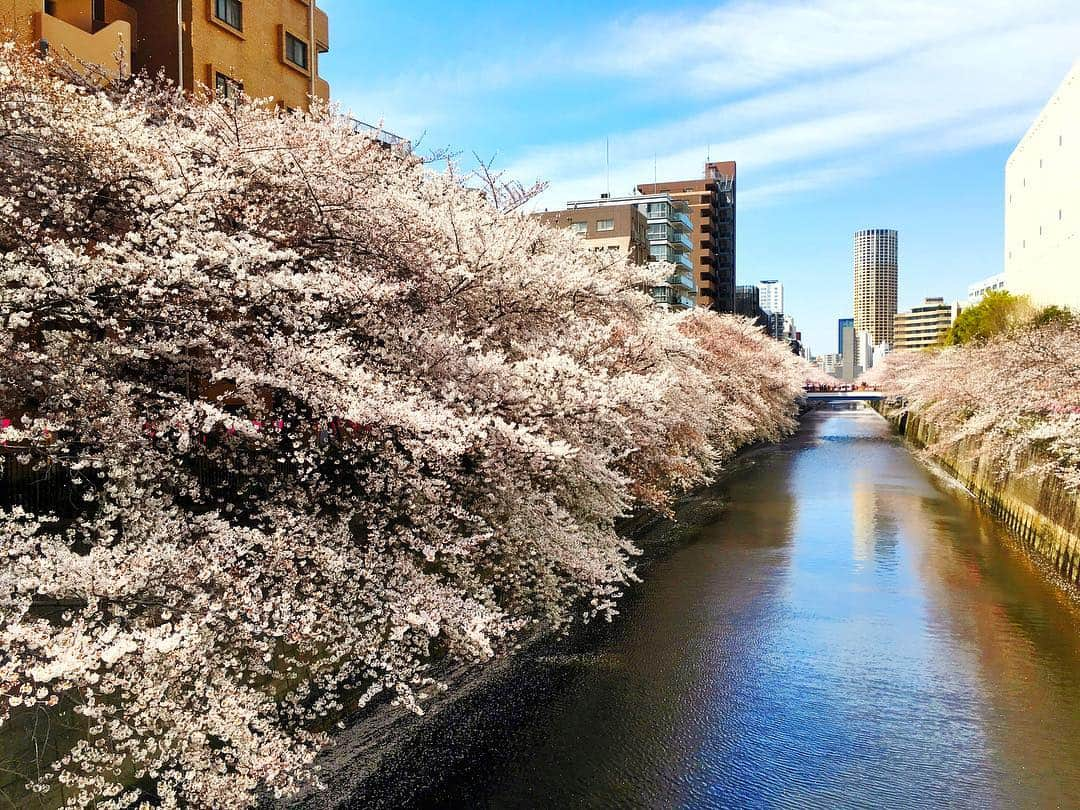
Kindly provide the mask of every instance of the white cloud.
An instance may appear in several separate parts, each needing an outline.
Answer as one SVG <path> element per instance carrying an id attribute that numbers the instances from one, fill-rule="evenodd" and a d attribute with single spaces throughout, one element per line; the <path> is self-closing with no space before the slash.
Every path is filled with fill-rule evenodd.
<path id="1" fill-rule="evenodd" d="M 579 26 L 528 49 L 515 42 L 509 53 L 493 41 L 457 63 L 405 71 L 390 82 L 335 82 L 334 93 L 361 117 L 384 120 L 390 129 L 411 138 L 427 131 L 429 146 L 445 146 L 446 132 L 484 131 L 488 143 L 499 122 L 521 111 L 540 117 L 579 117 L 593 125 L 581 138 L 551 142 L 540 125 L 535 146 L 503 143 L 501 161 L 520 180 L 546 179 L 551 184 L 540 205 L 554 206 L 576 197 L 591 197 L 608 187 L 604 125 L 575 91 L 592 86 L 598 95 L 618 94 L 620 116 L 643 121 L 641 127 L 610 133 L 611 191 L 621 194 L 653 176 L 654 161 L 661 179 L 699 174 L 706 156 L 736 160 L 763 188 L 740 188 L 743 200 L 763 205 L 786 189 L 793 193 L 812 188 L 811 180 L 825 172 L 837 182 L 867 177 L 891 162 L 882 155 L 926 156 L 1016 140 L 1080 51 L 1080 4 L 1073 0 L 909 0 L 901 4 L 892 0 L 738 0 L 701 11 L 679 11 L 674 3 L 663 11 L 599 27 Z M 530 109 L 522 100 L 543 92 L 542 109 Z M 476 143 L 454 143 L 467 151 Z"/>
<path id="2" fill-rule="evenodd" d="M 909 12 L 902 21 L 871 18 L 876 3 L 858 3 L 866 20 L 838 27 L 834 11 L 853 4 L 824 0 L 794 7 L 790 22 L 775 7 L 752 25 L 745 4 L 718 13 L 725 23 L 711 30 L 714 36 L 734 19 L 749 23 L 737 51 L 750 66 L 732 67 L 733 79 L 717 69 L 715 87 L 719 91 L 728 80 L 749 85 L 752 78 L 784 76 L 789 79 L 733 101 L 710 105 L 690 115 L 619 134 L 612 141 L 614 154 L 629 158 L 616 165 L 612 185 L 622 192 L 652 176 L 653 154 L 664 178 L 699 175 L 706 151 L 718 159 L 733 159 L 775 189 L 811 187 L 783 179 L 793 174 L 810 178 L 821 161 L 848 161 L 843 174 L 854 179 L 872 173 L 862 162 L 871 158 L 887 168 L 882 152 L 921 154 L 968 149 L 1017 139 L 1077 54 L 1080 41 L 1080 5 L 1067 11 L 1059 3 L 1029 4 L 1021 20 L 1014 3 L 988 5 L 974 24 L 961 9 L 934 6 L 922 28 L 913 24 L 919 15 Z M 582 142 L 547 145 L 519 154 L 510 172 L 551 181 L 550 200 L 596 173 L 605 152 L 602 138 Z M 651 75 L 664 66 L 672 43 L 645 50 L 642 60 Z M 685 71 L 709 71 L 712 61 L 693 62 L 693 51 L 681 50 Z M 826 75 L 807 75 L 792 68 L 801 57 L 812 66 L 832 68 Z M 860 40 L 842 48 L 848 38 L 886 39 L 879 53 Z M 669 32 L 682 47 L 707 34 L 695 30 L 681 39 Z M 625 51 L 631 53 L 640 36 L 631 29 Z M 638 62 L 627 61 L 627 71 L 639 71 Z M 755 196 L 761 202 L 776 195 L 763 192 Z M 711 48 L 709 58 L 723 48 Z M 914 4 L 920 12 L 930 7 Z"/>

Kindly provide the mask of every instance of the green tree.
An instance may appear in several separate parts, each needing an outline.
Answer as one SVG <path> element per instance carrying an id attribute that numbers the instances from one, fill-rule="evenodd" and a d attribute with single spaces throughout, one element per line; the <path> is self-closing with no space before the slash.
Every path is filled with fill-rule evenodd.
<path id="1" fill-rule="evenodd" d="M 994 291 L 986 294 L 979 303 L 962 311 L 954 323 L 942 338 L 942 343 L 947 346 L 961 345 L 977 341 L 983 341 L 1012 329 L 1031 320 L 1033 311 L 1030 301 L 1026 296 L 1018 296 L 1002 291 Z"/>

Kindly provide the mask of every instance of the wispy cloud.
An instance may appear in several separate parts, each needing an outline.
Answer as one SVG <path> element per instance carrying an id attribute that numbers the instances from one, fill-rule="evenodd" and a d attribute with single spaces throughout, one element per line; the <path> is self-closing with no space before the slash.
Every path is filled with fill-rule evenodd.
<path id="1" fill-rule="evenodd" d="M 699 11 L 650 14 L 603 26 L 570 31 L 530 48 L 501 54 L 497 43 L 485 50 L 482 63 L 461 62 L 404 73 L 376 88 L 334 86 L 357 109 L 369 110 L 410 135 L 426 130 L 437 134 L 447 120 L 473 117 L 479 125 L 499 118 L 501 108 L 542 89 L 549 100 L 535 115 L 587 117 L 590 100 L 570 91 L 560 110 L 558 88 L 595 87 L 597 94 L 618 93 L 626 116 L 644 123 L 604 133 L 600 121 L 577 137 L 514 144 L 501 155 L 510 172 L 523 180 L 546 179 L 552 184 L 540 205 L 556 205 L 576 196 L 591 196 L 609 186 L 605 157 L 610 142 L 612 190 L 625 192 L 654 174 L 696 176 L 706 155 L 738 161 L 759 187 L 743 198 L 748 204 L 765 204 L 780 194 L 811 189 L 815 178 L 849 182 L 872 175 L 883 154 L 925 156 L 1015 140 L 1080 50 L 1080 5 L 1074 0 L 985 0 L 977 5 L 967 0 L 781 0 L 740 0 Z"/>

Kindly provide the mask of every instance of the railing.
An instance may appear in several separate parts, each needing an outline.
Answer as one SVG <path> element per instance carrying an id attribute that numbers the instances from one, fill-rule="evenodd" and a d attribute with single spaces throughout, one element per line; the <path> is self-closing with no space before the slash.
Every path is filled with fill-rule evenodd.
<path id="1" fill-rule="evenodd" d="M 694 302 L 692 298 L 682 293 L 673 287 L 666 285 L 654 286 L 650 291 L 651 296 L 656 303 L 676 309 L 689 309 L 694 306 Z"/>
<path id="2" fill-rule="evenodd" d="M 675 286 L 680 286 L 692 293 L 696 291 L 696 286 L 692 277 L 692 276 L 686 273 L 678 273 L 680 274 L 675 274 L 668 278 L 668 284 Z"/>
<path id="3" fill-rule="evenodd" d="M 411 141 L 380 128 L 350 117 L 349 124 L 354 132 L 377 141 L 391 147 L 403 149 L 405 151 L 412 151 Z"/>
<path id="4" fill-rule="evenodd" d="M 665 245 L 652 245 L 650 248 L 650 255 L 653 261 L 671 263 L 683 268 L 688 271 L 692 271 L 693 265 L 686 253 L 679 252 Z"/>
<path id="5" fill-rule="evenodd" d="M 692 245 L 691 240 L 687 234 L 674 228 L 670 225 L 666 223 L 653 223 L 648 226 L 647 232 L 649 240 L 664 240 L 672 247 L 677 250 L 692 250 Z"/>

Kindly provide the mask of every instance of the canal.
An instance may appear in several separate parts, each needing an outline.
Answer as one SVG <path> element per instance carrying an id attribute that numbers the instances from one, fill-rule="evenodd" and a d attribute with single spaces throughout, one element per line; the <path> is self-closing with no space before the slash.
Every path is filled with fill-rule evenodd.
<path id="1" fill-rule="evenodd" d="M 1080 807 L 1080 611 L 965 494 L 923 468 L 872 410 L 851 408 L 810 414 L 796 438 L 758 453 L 725 481 L 686 504 L 679 524 L 659 527 L 649 541 L 679 538 L 644 567 L 642 583 L 631 590 L 617 620 L 522 661 L 500 686 L 464 704 L 400 757 L 396 766 L 344 806 L 434 808 L 986 807 Z"/>

